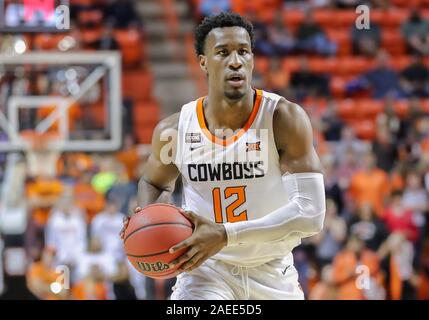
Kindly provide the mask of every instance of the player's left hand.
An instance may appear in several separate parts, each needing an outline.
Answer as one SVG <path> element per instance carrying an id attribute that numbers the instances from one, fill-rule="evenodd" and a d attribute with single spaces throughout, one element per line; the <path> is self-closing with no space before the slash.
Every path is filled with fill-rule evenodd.
<path id="1" fill-rule="evenodd" d="M 170 248 L 170 253 L 174 253 L 178 250 L 185 248 L 189 248 L 187 252 L 170 263 L 172 266 L 177 265 L 181 265 L 176 274 L 183 272 L 189 272 L 200 266 L 204 261 L 218 252 L 227 244 L 227 237 L 225 228 L 222 224 L 218 224 L 212 221 L 198 215 L 191 211 L 185 211 L 181 209 L 180 212 L 192 222 L 194 226 L 193 234 L 188 238 L 180 243 Z"/>

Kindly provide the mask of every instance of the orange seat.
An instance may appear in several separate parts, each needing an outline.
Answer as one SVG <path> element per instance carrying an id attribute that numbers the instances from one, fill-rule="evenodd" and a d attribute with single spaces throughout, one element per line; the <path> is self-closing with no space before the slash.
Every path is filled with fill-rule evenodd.
<path id="1" fill-rule="evenodd" d="M 294 72 L 298 70 L 299 68 L 299 58 L 293 57 L 289 57 L 291 58 L 285 58 L 282 62 L 282 69 L 286 72 Z"/>
<path id="2" fill-rule="evenodd" d="M 83 108 L 83 117 L 86 119 L 90 119 L 92 124 L 97 128 L 104 128 L 107 124 L 107 105 L 106 107 L 103 101 L 97 101 L 97 102 L 87 105 Z"/>
<path id="3" fill-rule="evenodd" d="M 427 68 L 428 67 L 429 69 L 429 57 L 427 57 L 423 59 L 423 61 Z"/>
<path id="4" fill-rule="evenodd" d="M 392 4 L 394 4 L 394 5 L 402 8 L 406 8 L 417 7 L 421 5 L 422 1 L 423 0 L 391 0 Z"/>
<path id="5" fill-rule="evenodd" d="M 143 126 L 149 124 L 157 123 L 159 121 L 160 117 L 160 109 L 158 104 L 153 102 L 147 103 L 143 103 L 139 102 L 141 103 L 136 104 L 133 109 L 133 120 L 135 125 L 138 126 Z"/>
<path id="6" fill-rule="evenodd" d="M 331 78 L 330 85 L 330 90 L 334 96 L 334 97 L 339 98 L 340 98 L 344 97 L 345 93 L 346 90 L 345 90 L 347 82 L 344 77 L 339 76 L 335 76 Z"/>
<path id="7" fill-rule="evenodd" d="M 394 110 L 396 115 L 397 115 L 401 118 L 405 117 L 409 112 L 409 105 L 408 101 L 404 100 L 397 100 L 399 101 L 395 101 L 393 107 Z"/>
<path id="8" fill-rule="evenodd" d="M 100 25 L 103 19 L 103 12 L 100 10 L 83 10 L 85 11 L 81 11 L 78 15 L 78 22 L 81 24 L 87 24 L 91 23 L 96 25 Z"/>
<path id="9" fill-rule="evenodd" d="M 138 30 L 134 29 L 130 29 L 126 30 L 114 30 L 114 36 L 120 47 L 123 59 L 123 61 L 126 66 L 130 66 L 136 64 L 141 61 L 143 52 L 143 42 L 140 34 Z"/>
<path id="10" fill-rule="evenodd" d="M 344 57 L 340 58 L 340 63 L 339 68 L 338 68 L 336 73 L 339 74 L 353 76 L 366 72 L 371 69 L 373 65 L 373 61 L 362 57 L 353 57 L 349 56 L 351 57 Z"/>
<path id="11" fill-rule="evenodd" d="M 429 101 L 426 99 L 422 99 L 421 101 L 421 105 L 422 111 L 429 113 Z"/>
<path id="12" fill-rule="evenodd" d="M 391 64 L 394 70 L 395 69 L 396 71 L 400 71 L 407 67 L 411 62 L 411 58 L 408 56 L 398 56 L 391 59 Z"/>
<path id="13" fill-rule="evenodd" d="M 374 139 L 376 135 L 376 124 L 374 121 L 368 120 L 361 120 L 363 121 L 358 121 L 353 123 L 352 125 L 356 133 L 356 136 L 361 139 L 366 140 L 374 140 Z"/>
<path id="14" fill-rule="evenodd" d="M 43 50 L 56 50 L 58 47 L 59 42 L 66 36 L 61 34 L 55 34 L 41 33 L 36 35 L 35 40 L 35 44 L 36 48 Z"/>
<path id="15" fill-rule="evenodd" d="M 384 29 L 382 32 L 382 41 L 381 46 L 392 55 L 402 55 L 406 54 L 406 44 L 403 38 L 399 29 L 394 30 L 390 29 Z"/>
<path id="16" fill-rule="evenodd" d="M 149 144 L 151 143 L 153 131 L 156 125 L 157 124 L 153 124 L 150 126 L 142 126 L 136 127 L 135 132 L 137 139 L 138 142 L 142 144 Z"/>
<path id="17" fill-rule="evenodd" d="M 373 7 L 370 11 L 370 19 L 371 23 L 375 23 L 379 25 L 381 25 L 383 19 L 385 19 L 386 10 L 378 9 L 374 9 Z"/>
<path id="18" fill-rule="evenodd" d="M 301 24 L 304 20 L 304 15 L 303 11 L 299 10 L 284 10 L 283 13 L 284 24 L 290 29 L 293 30 L 297 28 L 297 26 Z"/>
<path id="19" fill-rule="evenodd" d="M 344 56 L 351 55 L 352 53 L 352 47 L 350 39 L 350 35 L 344 30 L 343 30 L 336 28 L 329 28 L 325 30 L 325 31 L 329 39 L 334 42 L 337 43 L 338 47 L 338 55 L 340 56 Z"/>
<path id="20" fill-rule="evenodd" d="M 338 103 L 338 114 L 340 118 L 347 122 L 351 121 L 357 118 L 358 114 L 358 110 L 356 108 L 356 104 L 354 100 L 350 99 L 346 99 L 344 100 L 340 100 Z"/>
<path id="21" fill-rule="evenodd" d="M 336 10 L 334 14 L 330 19 L 337 20 L 339 26 L 340 26 L 348 31 L 355 22 L 358 15 L 356 14 L 355 10 Z"/>
<path id="22" fill-rule="evenodd" d="M 318 73 L 327 73 L 331 74 L 335 72 L 338 68 L 338 59 L 334 58 L 318 58 L 317 57 L 309 59 L 309 67 L 311 71 Z"/>
<path id="23" fill-rule="evenodd" d="M 125 97 L 134 99 L 134 101 L 147 101 L 151 100 L 152 95 L 153 79 L 152 75 L 148 72 L 140 70 L 135 71 L 124 71 L 122 79 L 122 86 L 123 96 Z"/>
<path id="24" fill-rule="evenodd" d="M 383 102 L 377 100 L 369 99 L 362 99 L 357 101 L 357 107 L 359 110 L 359 114 L 361 114 L 364 118 L 369 119 L 373 119 L 373 120 L 384 110 L 384 106 Z"/>
<path id="25" fill-rule="evenodd" d="M 82 29 L 80 33 L 80 38 L 83 43 L 91 43 L 96 41 L 100 39 L 102 35 L 103 31 L 102 28 L 89 28 L 87 29 Z"/>
<path id="26" fill-rule="evenodd" d="M 405 22 L 408 18 L 409 14 L 409 10 L 401 9 L 393 9 L 395 8 L 387 10 L 384 20 L 383 18 L 381 21 L 381 25 L 382 27 L 391 28 L 400 28 L 400 27 L 404 21 Z"/>
<path id="27" fill-rule="evenodd" d="M 333 17 L 337 17 L 338 10 L 324 9 L 319 9 L 314 11 L 314 19 L 318 24 L 324 28 L 333 28 L 338 26 L 339 24 L 338 20 Z"/>
<path id="28" fill-rule="evenodd" d="M 262 73 L 262 74 L 267 72 L 269 67 L 269 59 L 265 57 L 256 57 L 255 62 L 255 68 L 258 72 Z"/>

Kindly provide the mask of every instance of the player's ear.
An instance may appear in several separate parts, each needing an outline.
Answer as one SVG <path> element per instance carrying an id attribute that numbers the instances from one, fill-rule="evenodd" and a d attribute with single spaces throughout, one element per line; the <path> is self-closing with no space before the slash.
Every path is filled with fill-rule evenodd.
<path id="1" fill-rule="evenodd" d="M 200 55 L 198 56 L 199 60 L 199 63 L 201 68 L 205 73 L 206 75 L 207 73 L 207 64 L 206 66 L 207 61 L 206 57 L 204 55 Z"/>

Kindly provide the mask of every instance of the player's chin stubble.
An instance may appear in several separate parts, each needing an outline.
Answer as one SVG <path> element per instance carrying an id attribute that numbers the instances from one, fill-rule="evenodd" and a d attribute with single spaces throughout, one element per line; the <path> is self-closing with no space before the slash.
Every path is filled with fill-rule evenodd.
<path id="1" fill-rule="evenodd" d="M 235 90 L 231 92 L 229 91 L 225 91 L 225 97 L 231 100 L 239 100 L 243 98 L 245 94 L 245 93 L 242 92 L 238 90 Z"/>

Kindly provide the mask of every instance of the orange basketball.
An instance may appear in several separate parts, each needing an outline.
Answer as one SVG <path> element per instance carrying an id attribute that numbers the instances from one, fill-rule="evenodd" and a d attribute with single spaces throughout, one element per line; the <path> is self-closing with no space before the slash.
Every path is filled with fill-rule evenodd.
<path id="1" fill-rule="evenodd" d="M 165 279 L 174 277 L 174 273 L 180 265 L 170 268 L 169 263 L 187 251 L 187 248 L 178 251 L 173 254 L 169 253 L 169 248 L 191 236 L 193 231 L 193 225 L 186 217 L 179 212 L 179 208 L 172 205 L 159 203 L 147 206 L 131 217 L 127 228 L 124 234 L 124 244 L 125 252 L 129 260 L 138 271 L 151 278 Z"/>

